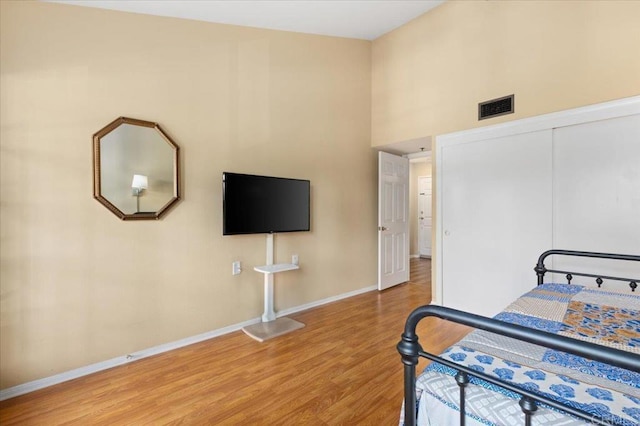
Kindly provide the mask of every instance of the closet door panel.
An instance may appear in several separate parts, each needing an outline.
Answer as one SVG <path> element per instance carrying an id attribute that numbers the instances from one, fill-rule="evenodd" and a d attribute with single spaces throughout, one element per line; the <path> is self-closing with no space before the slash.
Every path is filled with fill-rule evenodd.
<path id="1" fill-rule="evenodd" d="M 495 315 L 523 293 L 537 285 L 533 268 L 540 253 L 551 247 L 552 130 L 544 130 L 535 132 L 442 147 L 442 302 L 446 306 L 488 316 Z"/>
<path id="2" fill-rule="evenodd" d="M 633 254 L 640 254 L 640 114 L 598 121 L 555 129 L 553 137 L 554 164 L 553 169 L 553 219 L 555 248 Z M 632 277 L 640 276 L 640 265 L 615 265 L 615 261 L 601 261 L 595 266 L 593 260 L 558 258 L 553 266 L 564 269 L 584 264 L 594 265 L 594 269 L 613 272 L 621 268 Z M 573 282 L 595 285 L 591 279 L 577 279 Z"/>

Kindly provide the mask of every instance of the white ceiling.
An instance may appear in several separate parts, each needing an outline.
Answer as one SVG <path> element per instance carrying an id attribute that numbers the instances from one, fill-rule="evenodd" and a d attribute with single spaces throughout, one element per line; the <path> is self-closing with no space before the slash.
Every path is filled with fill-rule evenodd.
<path id="1" fill-rule="evenodd" d="M 256 0 L 251 1 L 239 0 L 216 1 L 212 0 L 43 0 L 52 2 L 147 14 L 253 27 L 342 37 L 372 40 L 408 22 L 444 2 L 446 0 L 355 0 Z"/>
<path id="2" fill-rule="evenodd" d="M 398 155 L 429 153 L 432 149 L 432 137 L 430 136 L 402 141 L 374 147 L 376 150 L 383 151 Z"/>

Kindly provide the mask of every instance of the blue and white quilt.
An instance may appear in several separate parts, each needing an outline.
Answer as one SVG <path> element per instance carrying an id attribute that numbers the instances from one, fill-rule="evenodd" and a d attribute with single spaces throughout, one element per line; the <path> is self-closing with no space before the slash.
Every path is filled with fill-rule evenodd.
<path id="1" fill-rule="evenodd" d="M 586 411 L 607 424 L 640 425 L 640 374 L 576 356 L 483 331 L 474 331 L 443 353 L 442 357 L 539 393 L 570 406 Z M 543 284 L 521 297 L 495 318 L 499 320 L 640 354 L 640 295 L 629 291 L 614 291 L 576 285 Z M 418 422 L 424 425 L 445 425 L 458 423 L 458 387 L 452 377 L 456 371 L 433 362 L 417 380 L 417 388 L 419 405 Z M 466 407 L 468 424 L 499 425 L 523 424 L 523 415 L 518 404 L 519 396 L 473 377 L 467 390 Z M 578 425 L 586 422 L 541 406 L 533 417 L 533 425 Z"/>

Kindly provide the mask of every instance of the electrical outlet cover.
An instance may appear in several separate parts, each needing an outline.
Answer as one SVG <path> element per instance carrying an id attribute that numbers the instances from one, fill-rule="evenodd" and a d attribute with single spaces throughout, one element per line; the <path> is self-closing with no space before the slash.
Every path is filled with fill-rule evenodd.
<path id="1" fill-rule="evenodd" d="M 241 266 L 240 261 L 234 261 L 232 264 L 232 275 L 236 275 L 240 274 L 241 270 Z"/>

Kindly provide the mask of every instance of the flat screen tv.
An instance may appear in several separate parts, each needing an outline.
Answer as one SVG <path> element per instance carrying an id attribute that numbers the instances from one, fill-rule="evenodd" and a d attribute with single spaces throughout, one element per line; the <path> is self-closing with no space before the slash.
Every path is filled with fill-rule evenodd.
<path id="1" fill-rule="evenodd" d="M 303 180 L 223 172 L 223 235 L 274 233 L 305 231 L 310 231 L 310 180 Z"/>

